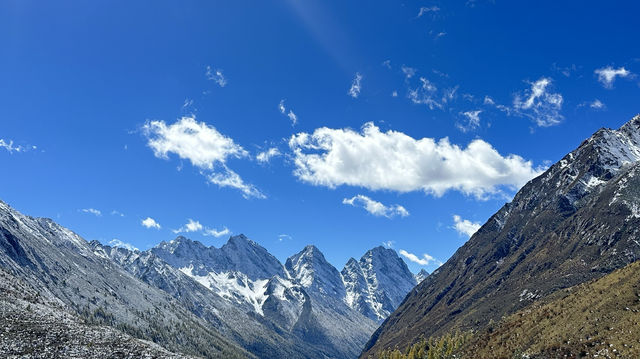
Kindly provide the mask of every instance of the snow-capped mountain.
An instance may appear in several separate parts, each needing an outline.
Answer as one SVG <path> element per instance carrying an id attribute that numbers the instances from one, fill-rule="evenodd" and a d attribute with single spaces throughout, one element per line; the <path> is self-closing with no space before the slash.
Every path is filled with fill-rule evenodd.
<path id="1" fill-rule="evenodd" d="M 106 251 L 96 251 L 94 247 L 76 234 L 49 219 L 25 216 L 0 200 L 0 267 L 24 283 L 41 298 L 61 311 L 74 314 L 90 324 L 111 326 L 140 339 L 152 340 L 172 351 L 205 356 L 225 356 L 240 358 L 252 356 L 231 340 L 220 334 L 216 327 L 208 325 L 206 321 L 175 301 L 167 292 L 145 283 L 129 273 L 107 255 Z M 186 327 L 190 328 L 189 332 L 182 330 Z"/>
<path id="2" fill-rule="evenodd" d="M 443 265 L 412 290 L 397 310 L 373 335 L 361 357 L 366 358 L 385 348 L 404 347 L 421 337 L 438 336 L 457 329 L 481 329 L 492 320 L 496 321 L 523 308 L 532 302 L 568 287 L 602 276 L 640 259 L 640 114 L 617 129 L 600 129 L 541 175 L 527 183 L 515 196 L 512 202 L 506 204 L 495 214 Z"/>
<path id="3" fill-rule="evenodd" d="M 365 254 L 360 261 L 350 260 L 342 273 L 329 263 L 317 247 L 309 245 L 282 264 L 263 247 L 243 235 L 233 236 L 219 249 L 182 237 L 162 243 L 149 250 L 142 251 L 104 245 L 96 241 L 87 242 L 76 234 L 50 220 L 25 216 L 0 201 L 0 266 L 38 290 L 43 297 L 67 307 L 71 311 L 98 324 L 113 325 L 143 339 L 154 339 L 172 351 L 206 356 L 313 358 L 352 358 L 356 356 L 384 315 L 392 310 L 416 282 L 395 251 L 375 248 Z M 351 285 L 351 271 L 360 276 L 359 285 Z M 356 305 L 349 297 L 363 298 L 362 305 Z M 201 347 L 203 340 L 216 345 L 210 348 Z M 182 330 L 184 326 L 195 329 L 186 332 Z"/>
<path id="4" fill-rule="evenodd" d="M 429 274 L 426 270 L 422 269 L 414 276 L 417 284 L 421 283 Z"/>
<path id="5" fill-rule="evenodd" d="M 416 278 L 409 270 L 405 262 L 396 254 L 395 250 L 380 246 L 367 251 L 358 262 L 353 257 L 349 260 L 342 271 L 342 275 L 346 292 L 345 302 L 352 308 L 375 321 L 381 322 L 397 307 L 407 294 L 416 284 Z"/>
<path id="6" fill-rule="evenodd" d="M 335 267 L 328 262 L 318 248 L 312 245 L 308 245 L 300 252 L 288 258 L 286 262 L 285 266 L 291 278 L 305 288 L 309 289 L 309 293 L 319 294 L 323 297 L 329 297 L 341 299 L 345 297 L 345 290 L 340 273 Z"/>

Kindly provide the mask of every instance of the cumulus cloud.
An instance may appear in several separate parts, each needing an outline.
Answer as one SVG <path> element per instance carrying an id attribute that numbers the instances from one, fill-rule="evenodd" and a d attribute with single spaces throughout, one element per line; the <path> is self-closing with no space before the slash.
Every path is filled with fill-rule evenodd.
<path id="1" fill-rule="evenodd" d="M 225 87 L 227 83 L 227 81 L 223 74 L 223 70 L 219 69 L 212 69 L 211 66 L 207 66 L 205 75 L 208 80 L 211 80 L 215 82 L 221 87 Z"/>
<path id="2" fill-rule="evenodd" d="M 466 118 L 467 122 L 464 124 L 458 124 L 457 126 L 461 131 L 466 132 L 473 130 L 479 127 L 480 123 L 480 113 L 482 113 L 482 110 L 471 111 L 461 112 L 460 114 Z"/>
<path id="3" fill-rule="evenodd" d="M 351 86 L 348 92 L 349 95 L 354 98 L 358 98 L 359 95 L 361 91 L 361 82 L 363 78 L 363 77 L 360 73 L 356 73 L 351 85 Z"/>
<path id="4" fill-rule="evenodd" d="M 201 169 L 210 182 L 222 187 L 229 187 L 239 189 L 245 198 L 266 198 L 254 185 L 245 183 L 240 176 L 228 167 L 226 163 L 229 158 L 242 158 L 248 156 L 248 152 L 230 138 L 225 136 L 204 122 L 196 122 L 194 115 L 183 117 L 173 124 L 168 125 L 163 121 L 148 121 L 142 128 L 144 134 L 148 140 L 148 145 L 153 151 L 155 156 L 167 160 L 170 153 L 176 154 L 179 158 L 188 160 L 195 166 Z"/>
<path id="5" fill-rule="evenodd" d="M 131 251 L 138 251 L 138 248 L 129 243 L 124 242 L 118 239 L 115 239 L 115 238 L 108 242 L 108 243 L 110 246 L 115 247 L 124 248 Z"/>
<path id="6" fill-rule="evenodd" d="M 102 215 L 101 211 L 93 208 L 88 208 L 84 209 L 79 210 L 84 213 L 92 214 L 96 216 L 100 216 Z"/>
<path id="7" fill-rule="evenodd" d="M 281 155 L 281 153 L 278 148 L 274 147 L 272 147 L 265 151 L 261 152 L 256 156 L 256 160 L 262 163 L 267 163 L 273 158 Z"/>
<path id="8" fill-rule="evenodd" d="M 195 221 L 192 219 L 188 219 L 188 222 L 183 226 L 176 230 L 173 230 L 174 233 L 182 233 L 182 232 L 186 233 L 193 232 L 197 232 L 203 230 L 203 226 L 202 225 L 199 221 Z"/>
<path id="9" fill-rule="evenodd" d="M 608 89 L 612 89 L 615 81 L 616 77 L 626 78 L 632 75 L 628 70 L 622 67 L 615 69 L 609 65 L 608 67 L 597 69 L 593 72 L 597 75 L 598 80 L 604 87 Z"/>
<path id="10" fill-rule="evenodd" d="M 147 217 L 146 219 L 141 220 L 142 227 L 143 226 L 147 228 L 151 228 L 160 229 L 161 227 L 161 225 L 152 218 L 151 217 Z"/>
<path id="11" fill-rule="evenodd" d="M 459 215 L 453 215 L 454 224 L 454 228 L 459 234 L 464 235 L 470 238 L 481 226 L 480 222 L 472 222 L 466 219 L 462 219 Z"/>
<path id="12" fill-rule="evenodd" d="M 410 261 L 418 264 L 422 266 L 424 266 L 432 264 L 436 264 L 439 266 L 443 264 L 443 263 L 430 255 L 426 253 L 425 253 L 420 257 L 414 254 L 401 249 L 399 252 L 402 256 L 406 258 Z"/>
<path id="13" fill-rule="evenodd" d="M 437 141 L 431 138 L 415 139 L 401 132 L 390 130 L 384 133 L 372 123 L 366 123 L 360 133 L 350 129 L 317 128 L 313 133 L 299 133 L 292 136 L 288 143 L 292 151 L 295 168 L 294 173 L 299 179 L 310 184 L 332 188 L 343 185 L 363 187 L 372 190 L 390 190 L 400 192 L 423 191 L 439 197 L 449 190 L 456 190 L 482 199 L 491 194 L 501 194 L 504 187 L 515 191 L 529 180 L 541 173 L 541 169 L 534 168 L 531 162 L 513 154 L 505 156 L 501 155 L 491 144 L 476 138 L 464 148 L 450 142 L 447 137 Z"/>
<path id="14" fill-rule="evenodd" d="M 513 103 L 513 108 L 516 114 L 529 118 L 535 121 L 538 126 L 545 127 L 556 125 L 562 121 L 563 117 L 560 113 L 563 103 L 563 98 L 561 94 L 551 92 L 550 89 L 552 82 L 550 78 L 543 77 L 534 82 L 530 82 L 530 88 L 525 90 L 521 93 L 515 95 Z"/>
<path id="15" fill-rule="evenodd" d="M 360 207 L 364 209 L 371 214 L 375 216 L 381 216 L 385 217 L 390 218 L 398 216 L 405 217 L 409 215 L 409 212 L 402 206 L 397 204 L 393 205 L 387 206 L 364 195 L 357 195 L 351 198 L 344 198 L 342 203 L 356 207 Z"/>

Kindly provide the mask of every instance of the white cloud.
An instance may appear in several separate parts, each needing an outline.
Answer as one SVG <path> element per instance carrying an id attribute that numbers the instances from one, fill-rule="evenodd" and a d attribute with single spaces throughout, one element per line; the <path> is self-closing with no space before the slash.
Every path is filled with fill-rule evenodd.
<path id="1" fill-rule="evenodd" d="M 404 217 L 409 216 L 409 212 L 402 206 L 397 204 L 393 205 L 387 206 L 364 195 L 357 195 L 351 198 L 344 198 L 342 202 L 343 204 L 347 204 L 356 207 L 360 207 L 364 209 L 371 214 L 375 216 L 381 216 L 385 217 L 390 218 L 397 216 Z"/>
<path id="2" fill-rule="evenodd" d="M 395 243 L 395 241 L 391 240 L 387 241 L 382 242 L 382 245 L 387 248 L 393 248 L 393 247 Z"/>
<path id="3" fill-rule="evenodd" d="M 514 190 L 541 173 L 540 169 L 533 168 L 532 163 L 516 155 L 503 156 L 487 142 L 479 139 L 474 140 L 464 148 L 451 144 L 447 137 L 437 141 L 431 138 L 415 139 L 401 132 L 393 131 L 382 132 L 372 123 L 366 123 L 360 133 L 350 129 L 317 128 L 313 133 L 299 133 L 290 137 L 289 144 L 292 151 L 295 168 L 294 173 L 300 180 L 315 185 L 333 188 L 341 185 L 358 186 L 373 190 L 390 190 L 399 192 L 422 191 L 440 196 L 449 190 L 456 190 L 465 194 L 483 198 L 490 194 L 501 194 L 503 187 Z"/>
<path id="4" fill-rule="evenodd" d="M 281 154 L 278 148 L 274 147 L 272 147 L 265 151 L 261 152 L 256 156 L 256 160 L 262 163 L 267 163 L 273 158 L 281 155 Z"/>
<path id="5" fill-rule="evenodd" d="M 84 213 L 92 214 L 96 216 L 100 216 L 102 215 L 101 211 L 93 208 L 88 208 L 84 209 L 79 210 Z"/>
<path id="6" fill-rule="evenodd" d="M 350 88 L 348 92 L 349 95 L 354 98 L 358 98 L 359 95 L 361 91 L 361 82 L 363 78 L 363 77 L 360 73 L 356 73 L 356 74 L 353 80 Z"/>
<path id="7" fill-rule="evenodd" d="M 108 242 L 109 245 L 113 247 L 117 247 L 124 248 L 131 251 L 138 251 L 138 248 L 130 244 L 115 238 Z"/>
<path id="8" fill-rule="evenodd" d="M 218 230 L 214 228 L 210 228 L 203 225 L 198 221 L 192 219 L 188 219 L 187 223 L 178 229 L 172 231 L 175 233 L 187 233 L 200 232 L 203 236 L 209 236 L 220 237 L 231 233 L 229 229 L 224 226 L 222 230 Z"/>
<path id="9" fill-rule="evenodd" d="M 286 240 L 292 240 L 292 237 L 290 235 L 286 234 L 282 234 L 278 235 L 278 241 L 281 242 L 285 241 Z"/>
<path id="10" fill-rule="evenodd" d="M 393 68 L 391 66 L 391 60 L 386 60 L 382 62 L 382 65 L 388 68 L 389 69 Z"/>
<path id="11" fill-rule="evenodd" d="M 464 132 L 466 132 L 478 128 L 480 124 L 480 113 L 482 113 L 482 110 L 474 110 L 476 111 L 471 111 L 461 112 L 460 114 L 467 118 L 467 123 L 463 125 L 458 123 L 457 127 Z"/>
<path id="12" fill-rule="evenodd" d="M 194 102 L 194 100 L 187 98 L 184 102 L 182 106 L 183 109 L 185 109 L 192 106 Z"/>
<path id="13" fill-rule="evenodd" d="M 292 127 L 296 125 L 298 120 L 297 115 L 291 110 L 290 109 L 287 115 L 286 110 L 286 108 L 284 104 L 285 100 L 283 98 L 279 103 L 278 108 L 281 113 L 286 115 L 290 120 L 292 124 Z"/>
<path id="14" fill-rule="evenodd" d="M 418 264 L 422 266 L 424 266 L 434 263 L 432 264 L 437 264 L 439 266 L 443 264 L 443 263 L 430 255 L 425 253 L 420 257 L 414 254 L 401 249 L 399 252 L 402 256 L 406 258 L 410 261 Z"/>
<path id="15" fill-rule="evenodd" d="M 408 94 L 408 98 L 415 104 L 424 104 L 432 110 L 436 108 L 442 109 L 443 105 L 437 100 L 437 88 L 434 84 L 424 77 L 420 77 L 421 84 L 414 88 L 409 88 Z"/>
<path id="16" fill-rule="evenodd" d="M 393 91 L 391 95 L 393 97 L 398 97 L 398 92 L 397 91 Z"/>
<path id="17" fill-rule="evenodd" d="M 150 217 L 146 217 L 148 218 L 142 220 L 141 223 L 144 227 L 149 228 L 161 229 L 161 225 L 154 220 L 154 219 Z"/>
<path id="18" fill-rule="evenodd" d="M 623 67 L 615 69 L 609 65 L 608 67 L 597 69 L 593 72 L 598 76 L 598 80 L 604 87 L 608 89 L 612 89 L 615 81 L 616 77 L 620 77 L 623 78 L 628 77 L 632 75 L 628 70 Z"/>
<path id="19" fill-rule="evenodd" d="M 599 99 L 595 99 L 590 105 L 591 108 L 596 109 L 602 109 L 606 107 L 604 103 L 602 103 Z"/>
<path id="20" fill-rule="evenodd" d="M 228 235 L 232 232 L 227 228 L 225 226 L 222 230 L 218 230 L 214 229 L 206 228 L 203 234 L 206 236 L 212 236 L 217 238 L 220 237 L 227 235 Z"/>
<path id="21" fill-rule="evenodd" d="M 188 219 L 188 222 L 177 230 L 173 230 L 174 233 L 185 233 L 202 231 L 203 230 L 203 226 L 202 225 L 199 221 L 195 221 L 192 219 Z"/>
<path id="22" fill-rule="evenodd" d="M 404 74 L 407 79 L 409 79 L 416 75 L 417 70 L 414 68 L 403 65 L 401 66 L 401 70 Z"/>
<path id="23" fill-rule="evenodd" d="M 223 70 L 219 69 L 213 69 L 209 66 L 207 66 L 205 76 L 206 74 L 206 78 L 215 82 L 221 87 L 225 87 L 227 83 L 227 81 L 224 76 L 223 74 Z"/>
<path id="24" fill-rule="evenodd" d="M 551 126 L 560 123 L 563 117 L 560 113 L 563 102 L 562 94 L 549 92 L 549 88 L 552 83 L 552 79 L 543 77 L 535 82 L 530 83 L 531 87 L 514 97 L 513 108 L 516 114 L 530 118 L 535 121 L 538 126 L 545 127 Z"/>
<path id="25" fill-rule="evenodd" d="M 19 145 L 14 145 L 14 144 L 13 140 L 8 140 L 0 139 L 0 148 L 4 148 L 5 149 L 10 153 L 16 152 L 19 153 L 37 149 L 37 146 L 29 146 L 27 147 Z"/>
<path id="26" fill-rule="evenodd" d="M 431 13 L 439 12 L 440 8 L 436 6 L 432 6 L 430 7 L 421 7 L 419 10 L 418 17 L 421 17 L 426 14 Z"/>
<path id="27" fill-rule="evenodd" d="M 454 224 L 454 228 L 458 233 L 462 235 L 466 235 L 467 237 L 471 237 L 482 225 L 478 222 L 472 222 L 466 219 L 462 219 L 459 215 L 453 215 Z"/>
<path id="28" fill-rule="evenodd" d="M 245 198 L 253 197 L 260 198 L 266 197 L 252 185 L 244 182 L 240 176 L 228 167 L 226 163 L 229 158 L 240 158 L 248 156 L 248 152 L 230 138 L 225 136 L 204 122 L 197 122 L 193 116 L 183 117 L 173 124 L 168 125 L 163 121 L 148 121 L 143 127 L 143 132 L 148 140 L 148 146 L 154 151 L 154 155 L 159 158 L 168 159 L 169 153 L 173 153 L 182 159 L 187 159 L 195 166 L 205 171 L 205 175 L 210 182 L 222 187 L 232 187 L 240 190 Z"/>
<path id="29" fill-rule="evenodd" d="M 291 121 L 293 126 L 297 124 L 297 117 L 294 112 L 290 110 L 288 114 L 287 115 L 288 117 Z"/>
<path id="30" fill-rule="evenodd" d="M 115 216 L 124 217 L 126 216 L 122 213 L 116 210 L 112 210 L 110 214 Z"/>

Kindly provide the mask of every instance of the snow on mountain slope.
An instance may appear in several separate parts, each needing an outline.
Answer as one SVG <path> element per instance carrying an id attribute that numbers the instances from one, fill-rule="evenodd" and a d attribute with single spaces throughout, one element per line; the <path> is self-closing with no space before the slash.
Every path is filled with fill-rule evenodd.
<path id="1" fill-rule="evenodd" d="M 407 294 L 417 283 L 415 277 L 409 270 L 405 262 L 398 256 L 394 250 L 379 246 L 366 252 L 358 262 L 351 258 L 341 272 L 346 290 L 345 302 L 352 308 L 372 319 L 381 322 L 397 307 Z"/>

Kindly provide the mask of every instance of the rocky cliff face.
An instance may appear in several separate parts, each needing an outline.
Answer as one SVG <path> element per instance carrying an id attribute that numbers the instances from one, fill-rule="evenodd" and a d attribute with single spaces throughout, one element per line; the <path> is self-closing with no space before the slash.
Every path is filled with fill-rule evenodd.
<path id="1" fill-rule="evenodd" d="M 364 357 L 384 348 L 406 346 L 421 336 L 438 335 L 455 328 L 481 328 L 491 320 L 497 320 L 555 291 L 602 276 L 640 258 L 640 116 L 636 116 L 618 130 L 602 129 L 541 175 L 525 185 L 514 198 L 493 216 L 442 266 L 411 291 L 403 303 L 374 334 L 362 353 Z"/>
<path id="2" fill-rule="evenodd" d="M 347 304 L 373 320 L 381 322 L 399 305 L 406 295 L 417 283 L 416 278 L 409 270 L 405 262 L 398 256 L 394 250 L 379 246 L 366 252 L 359 261 L 351 258 L 342 271 L 342 275 L 346 289 L 346 299 Z"/>

